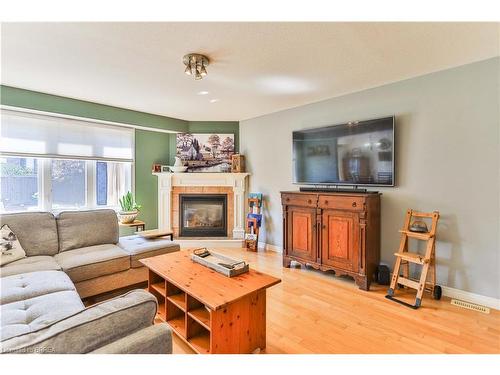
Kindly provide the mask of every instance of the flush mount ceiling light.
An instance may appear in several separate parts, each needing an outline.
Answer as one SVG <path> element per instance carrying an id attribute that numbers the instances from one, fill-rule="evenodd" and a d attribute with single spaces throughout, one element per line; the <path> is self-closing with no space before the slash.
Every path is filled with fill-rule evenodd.
<path id="1" fill-rule="evenodd" d="M 209 63 L 209 58 L 201 54 L 197 54 L 188 54 L 183 57 L 183 62 L 186 67 L 184 72 L 185 74 L 194 76 L 195 80 L 199 80 L 203 78 L 203 77 L 207 75 L 206 67 L 207 67 Z"/>

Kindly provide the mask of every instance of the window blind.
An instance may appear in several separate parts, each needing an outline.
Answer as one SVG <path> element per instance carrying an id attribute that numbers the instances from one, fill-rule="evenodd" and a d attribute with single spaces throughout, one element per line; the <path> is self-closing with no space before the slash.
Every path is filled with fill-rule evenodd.
<path id="1" fill-rule="evenodd" d="M 8 155 L 27 155 L 35 157 L 44 157 L 74 159 L 121 161 L 133 162 L 134 138 L 134 130 L 130 128 L 105 125 L 89 121 L 84 121 L 46 115 L 34 114 L 2 109 L 0 127 L 0 153 Z"/>

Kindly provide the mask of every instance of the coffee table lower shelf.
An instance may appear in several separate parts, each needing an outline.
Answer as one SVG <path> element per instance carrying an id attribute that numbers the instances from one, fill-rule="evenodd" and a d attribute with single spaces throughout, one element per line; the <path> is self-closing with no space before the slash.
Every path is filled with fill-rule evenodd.
<path id="1" fill-rule="evenodd" d="M 150 270 L 148 288 L 149 292 L 155 295 L 158 301 L 158 309 L 157 318 L 166 323 L 172 328 L 173 332 L 197 353 L 202 354 L 210 354 L 251 353 L 257 349 L 265 350 L 266 342 L 266 290 L 260 290 L 215 310 L 210 309 L 201 301 L 193 297 L 170 282 Z"/>

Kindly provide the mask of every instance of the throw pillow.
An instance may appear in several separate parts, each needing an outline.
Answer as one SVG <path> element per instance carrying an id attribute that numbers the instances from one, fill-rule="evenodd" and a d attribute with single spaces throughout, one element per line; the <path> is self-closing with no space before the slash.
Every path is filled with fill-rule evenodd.
<path id="1" fill-rule="evenodd" d="M 0 229 L 0 248 L 1 252 L 0 259 L 0 266 L 4 266 L 4 265 L 23 258 L 27 256 L 19 241 L 14 233 L 6 223 Z"/>

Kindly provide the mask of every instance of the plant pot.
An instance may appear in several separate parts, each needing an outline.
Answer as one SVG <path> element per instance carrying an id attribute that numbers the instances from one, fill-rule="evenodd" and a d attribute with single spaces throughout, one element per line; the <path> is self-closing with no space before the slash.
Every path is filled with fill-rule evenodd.
<path id="1" fill-rule="evenodd" d="M 123 224 L 129 224 L 133 222 L 137 217 L 139 213 L 139 211 L 138 210 L 134 210 L 132 211 L 121 211 L 118 213 L 119 221 Z"/>

